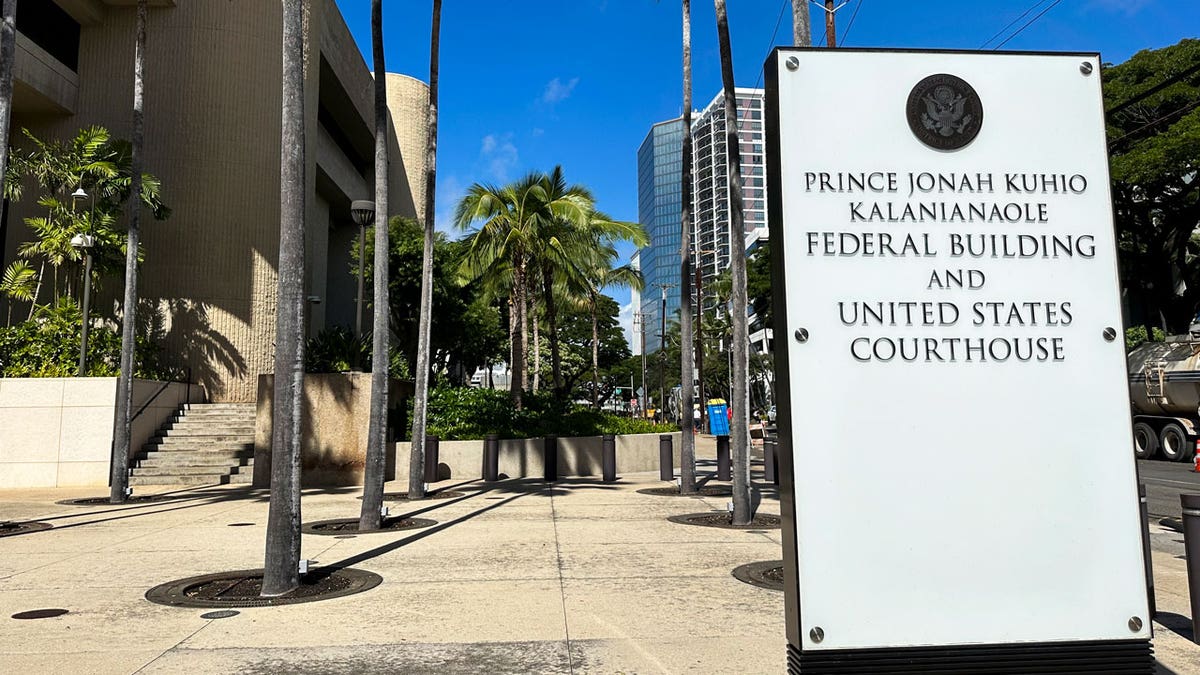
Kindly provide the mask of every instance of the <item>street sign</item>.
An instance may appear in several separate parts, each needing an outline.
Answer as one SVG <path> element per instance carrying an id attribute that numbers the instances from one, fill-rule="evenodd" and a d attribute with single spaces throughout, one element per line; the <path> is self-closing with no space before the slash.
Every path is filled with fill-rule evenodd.
<path id="1" fill-rule="evenodd" d="M 858 664 L 859 672 L 898 672 L 895 665 L 962 673 L 986 662 L 994 673 L 1042 672 L 1045 664 L 1082 668 L 1101 652 L 1121 672 L 1153 672 L 1143 567 L 1098 55 L 790 49 L 776 50 L 767 61 L 768 189 L 776 311 L 778 407 L 790 673 L 845 672 L 830 664 Z"/>

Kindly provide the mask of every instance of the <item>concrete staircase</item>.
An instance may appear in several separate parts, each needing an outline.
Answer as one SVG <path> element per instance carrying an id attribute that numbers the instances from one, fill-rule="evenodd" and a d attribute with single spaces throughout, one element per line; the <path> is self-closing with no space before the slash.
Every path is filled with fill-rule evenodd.
<path id="1" fill-rule="evenodd" d="M 247 484 L 252 482 L 255 414 L 255 403 L 218 403 L 214 404 L 187 404 L 145 445 L 142 452 L 131 463 L 130 485 L 178 485 Z"/>

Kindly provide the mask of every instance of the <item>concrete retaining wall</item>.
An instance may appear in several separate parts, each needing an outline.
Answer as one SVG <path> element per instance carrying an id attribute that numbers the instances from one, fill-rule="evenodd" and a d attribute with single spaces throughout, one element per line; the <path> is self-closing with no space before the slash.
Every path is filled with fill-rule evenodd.
<path id="1" fill-rule="evenodd" d="M 46 487 L 107 486 L 109 477 L 117 377 L 101 378 L 0 378 L 0 488 L 41 488 Z M 171 382 L 132 424 L 131 456 L 136 455 L 163 424 L 191 397 L 192 402 L 203 400 L 203 390 L 195 385 Z M 164 383 L 145 380 L 134 380 L 132 412 L 136 412 L 159 391 Z"/>
<path id="2" fill-rule="evenodd" d="M 602 440 L 600 436 L 585 437 L 566 437 L 558 439 L 558 474 L 564 477 L 598 476 L 602 474 Z M 500 441 L 498 471 L 509 477 L 540 477 L 544 475 L 543 449 L 544 438 L 508 439 Z M 439 445 L 439 479 L 482 479 L 483 440 L 461 441 L 442 441 Z M 658 470 L 659 434 L 632 434 L 616 436 L 616 457 L 618 474 Z M 410 442 L 394 443 L 394 454 L 398 458 L 396 479 L 406 480 Z M 674 466 L 679 467 L 680 432 L 674 432 L 673 437 Z"/>

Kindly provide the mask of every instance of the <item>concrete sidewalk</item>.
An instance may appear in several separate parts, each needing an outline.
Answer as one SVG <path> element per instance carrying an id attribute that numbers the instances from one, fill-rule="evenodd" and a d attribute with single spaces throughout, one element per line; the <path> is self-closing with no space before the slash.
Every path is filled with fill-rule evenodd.
<path id="1" fill-rule="evenodd" d="M 393 510 L 438 520 L 436 528 L 346 538 L 304 536 L 304 556 L 325 565 L 348 562 L 383 575 L 384 584 L 363 594 L 314 603 L 268 608 L 245 608 L 235 617 L 208 621 L 199 616 L 209 610 L 163 607 L 142 598 L 149 587 L 185 576 L 261 566 L 267 508 L 266 492 L 227 486 L 183 491 L 179 500 L 124 506 L 55 506 L 54 500 L 97 495 L 96 490 L 0 490 L 0 519 L 52 521 L 55 529 L 0 539 L 0 652 L 5 673 L 279 673 L 784 673 L 783 594 L 742 584 L 729 574 L 738 564 L 781 558 L 780 531 L 743 531 L 683 526 L 665 521 L 669 515 L 725 509 L 726 498 L 650 497 L 633 490 L 658 485 L 657 474 L 637 474 L 609 486 L 594 480 L 567 480 L 549 487 L 532 480 L 438 484 L 465 492 L 461 499 L 391 504 Z M 1174 631 L 1187 611 L 1183 563 L 1168 551 L 1172 534 L 1161 530 L 1155 556 L 1160 609 L 1171 613 Z M 358 488 L 304 491 L 304 521 L 358 516 Z M 1200 647 L 1157 625 L 1156 647 L 1169 673 L 1200 673 Z M 51 619 L 14 620 L 11 613 L 42 608 L 64 608 L 71 613 Z M 779 513 L 772 489 L 766 492 L 761 511 Z"/>

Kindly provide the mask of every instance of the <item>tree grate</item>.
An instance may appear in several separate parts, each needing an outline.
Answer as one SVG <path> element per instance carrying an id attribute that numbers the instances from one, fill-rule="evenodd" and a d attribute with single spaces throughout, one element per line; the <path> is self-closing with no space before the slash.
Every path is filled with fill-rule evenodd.
<path id="1" fill-rule="evenodd" d="M 382 577 L 372 572 L 350 568 L 318 568 L 302 576 L 300 586 L 284 595 L 273 597 L 261 597 L 263 569 L 233 571 L 186 578 L 165 583 L 150 589 L 145 595 L 146 599 L 157 604 L 180 607 L 226 608 L 235 607 L 264 607 L 304 603 L 346 596 L 370 590 L 382 583 Z"/>
<path id="2" fill-rule="evenodd" d="M 732 576 L 745 583 L 766 589 L 780 591 L 784 591 L 784 573 L 782 560 L 773 560 L 744 564 L 732 570 Z"/>
<path id="3" fill-rule="evenodd" d="M 434 520 L 419 518 L 394 517 L 385 519 L 381 528 L 377 530 L 359 530 L 359 518 L 353 518 L 326 520 L 307 523 L 302 526 L 302 532 L 308 534 L 332 536 L 351 534 L 364 534 L 387 533 L 428 527 L 438 524 Z"/>
<path id="4" fill-rule="evenodd" d="M 779 516 L 771 514 L 755 514 L 748 525 L 733 525 L 732 520 L 732 513 L 724 511 L 712 512 L 672 516 L 668 517 L 669 521 L 682 524 L 699 526 L 741 530 L 754 529 L 779 529 L 781 525 L 781 520 Z"/>

